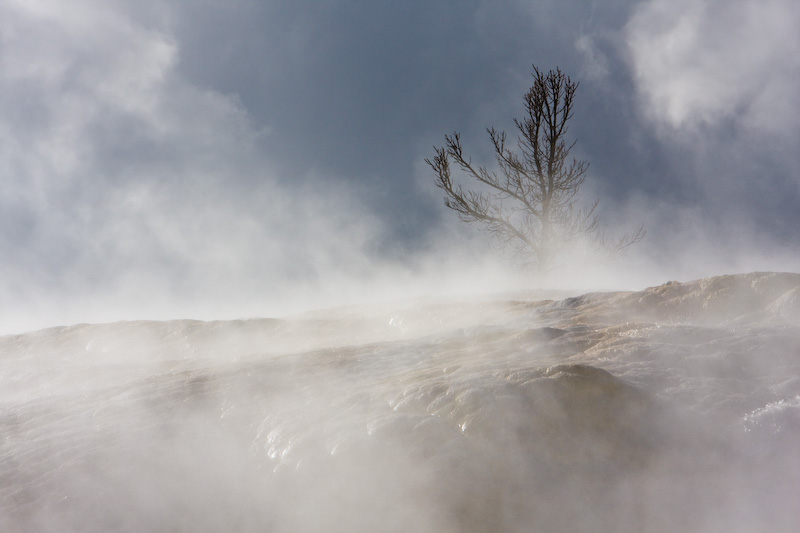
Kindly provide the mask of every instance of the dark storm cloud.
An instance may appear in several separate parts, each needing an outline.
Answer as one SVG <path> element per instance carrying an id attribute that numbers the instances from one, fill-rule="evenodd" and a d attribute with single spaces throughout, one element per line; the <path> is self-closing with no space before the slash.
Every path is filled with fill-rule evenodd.
<path id="1" fill-rule="evenodd" d="M 308 174 L 323 174 L 355 182 L 396 219 L 415 226 L 408 214 L 408 204 L 418 200 L 407 182 L 413 167 L 412 153 L 421 130 L 458 110 L 469 109 L 477 97 L 485 101 L 491 92 L 486 81 L 498 78 L 472 19 L 476 5 L 467 1 L 457 8 L 442 2 L 300 2 L 249 4 L 241 12 L 189 12 L 179 31 L 186 33 L 187 45 L 181 67 L 187 78 L 229 94 L 235 94 L 259 124 L 268 125 L 274 134 L 264 141 L 264 152 L 289 180 L 299 180 Z M 432 216 L 430 206 L 420 205 L 418 216 L 424 220 Z"/>
<path id="2" fill-rule="evenodd" d="M 586 196 L 599 195 L 606 223 L 620 231 L 644 222 L 651 238 L 640 246 L 641 264 L 668 259 L 688 271 L 692 261 L 730 270 L 748 265 L 743 238 L 781 247 L 789 258 L 796 257 L 798 212 L 798 56 L 797 7 L 789 0 L 721 2 L 614 2 L 364 1 L 102 2 L 89 0 L 20 2 L 0 0 L 0 170 L 3 187 L 0 241 L 3 315 L 51 313 L 38 322 L 71 320 L 93 304 L 93 318 L 114 306 L 132 311 L 108 315 L 136 315 L 163 308 L 171 314 L 266 312 L 259 304 L 281 302 L 288 293 L 315 292 L 373 272 L 409 275 L 408 265 L 433 265 L 441 271 L 443 243 L 473 236 L 445 211 L 423 160 L 447 131 L 460 130 L 474 158 L 491 163 L 484 127 L 514 128 L 533 62 L 545 69 L 559 66 L 582 82 L 571 132 L 579 141 L 574 154 L 592 163 Z M 717 255 L 686 259 L 673 249 L 708 251 L 711 242 Z"/>
<path id="3" fill-rule="evenodd" d="M 306 172 L 319 172 L 358 183 L 383 211 L 407 226 L 413 239 L 437 213 L 409 184 L 418 155 L 453 127 L 480 137 L 480 145 L 485 144 L 484 128 L 496 122 L 507 127 L 519 110 L 532 61 L 549 66 L 579 67 L 585 61 L 574 51 L 574 40 L 607 18 L 620 25 L 624 22 L 620 8 L 606 16 L 584 3 L 541 3 L 541 12 L 527 2 L 339 2 L 247 3 L 240 9 L 188 9 L 177 31 L 185 46 L 178 69 L 189 79 L 228 94 L 235 94 L 258 123 L 270 127 L 274 133 L 262 146 L 272 162 L 294 179 Z M 564 20 L 563 25 L 554 25 L 552 20 Z"/>

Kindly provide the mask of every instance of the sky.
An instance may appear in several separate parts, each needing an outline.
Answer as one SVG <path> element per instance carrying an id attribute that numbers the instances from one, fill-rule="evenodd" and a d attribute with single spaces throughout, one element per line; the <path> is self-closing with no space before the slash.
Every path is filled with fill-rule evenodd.
<path id="1" fill-rule="evenodd" d="M 531 64 L 546 70 L 559 67 L 580 83 L 570 133 L 577 142 L 572 154 L 591 163 L 581 200 L 599 199 L 601 220 L 611 236 L 644 226 L 648 235 L 614 266 L 564 274 L 562 284 L 640 289 L 649 284 L 743 271 L 800 269 L 800 4 L 793 0 L 617 0 L 601 2 L 523 0 L 207 0 L 188 2 L 152 0 L 0 0 L 0 333 L 71 323 L 146 318 L 225 318 L 278 315 L 331 304 L 451 291 L 535 288 L 539 282 L 490 245 L 490 236 L 460 222 L 445 207 L 425 160 L 448 132 L 459 131 L 472 158 L 491 167 L 492 157 L 485 127 L 512 130 L 530 80 Z"/>

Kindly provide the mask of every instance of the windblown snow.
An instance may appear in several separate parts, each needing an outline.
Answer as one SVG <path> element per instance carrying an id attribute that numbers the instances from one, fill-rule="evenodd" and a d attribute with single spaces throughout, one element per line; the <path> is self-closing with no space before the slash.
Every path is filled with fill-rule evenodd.
<path id="1" fill-rule="evenodd" d="M 0 531 L 30 532 L 187 531 L 290 532 L 552 532 L 711 532 L 798 531 L 800 520 L 800 274 L 754 273 L 663 285 L 636 292 L 604 292 L 551 300 L 536 292 L 477 299 L 406 302 L 332 309 L 289 318 L 217 322 L 181 321 L 75 325 L 0 338 Z"/>

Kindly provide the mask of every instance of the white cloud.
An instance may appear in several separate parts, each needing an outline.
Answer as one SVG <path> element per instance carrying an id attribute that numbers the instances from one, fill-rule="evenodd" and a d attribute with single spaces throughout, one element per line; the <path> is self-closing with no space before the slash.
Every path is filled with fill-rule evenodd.
<path id="1" fill-rule="evenodd" d="M 583 59 L 583 63 L 581 71 L 589 80 L 601 80 L 607 78 L 609 74 L 609 62 L 607 57 L 598 47 L 595 42 L 596 38 L 592 35 L 584 34 L 579 37 L 575 42 L 575 47 Z"/>
<path id="2" fill-rule="evenodd" d="M 691 128 L 733 120 L 739 127 L 778 134 L 795 129 L 800 123 L 800 30 L 800 4 L 793 0 L 651 0 L 639 5 L 626 27 L 626 38 L 631 65 L 643 107 L 653 121 L 674 128 Z"/>

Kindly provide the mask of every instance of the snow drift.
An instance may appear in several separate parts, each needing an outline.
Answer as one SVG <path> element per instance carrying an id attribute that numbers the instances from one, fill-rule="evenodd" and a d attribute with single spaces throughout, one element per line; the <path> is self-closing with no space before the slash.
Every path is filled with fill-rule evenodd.
<path id="1" fill-rule="evenodd" d="M 132 322 L 64 327 L 0 338 L 0 529 L 7 531 L 543 531 L 796 531 L 800 521 L 795 499 L 800 482 L 800 283 L 798 274 L 757 273 L 662 285 L 637 292 L 594 293 L 554 300 L 535 292 L 461 301 L 421 301 L 332 309 L 289 318 L 215 322 Z"/>

